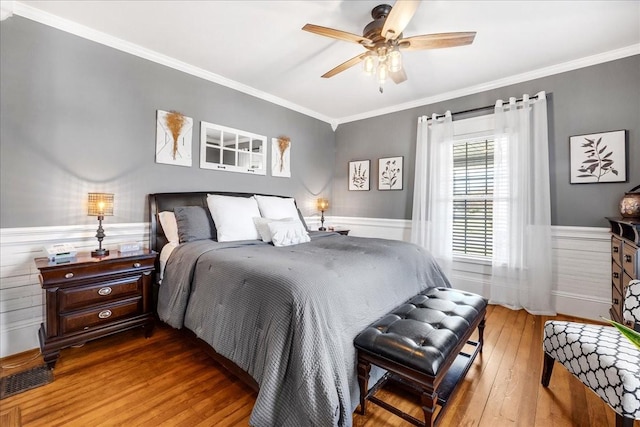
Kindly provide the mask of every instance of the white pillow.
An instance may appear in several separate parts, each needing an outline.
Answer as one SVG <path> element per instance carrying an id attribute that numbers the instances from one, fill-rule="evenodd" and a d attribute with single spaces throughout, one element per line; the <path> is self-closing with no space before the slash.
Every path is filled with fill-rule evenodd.
<path id="1" fill-rule="evenodd" d="M 286 198 L 271 196 L 266 196 L 254 195 L 257 202 L 262 217 L 272 219 L 282 219 L 287 218 L 298 219 L 298 212 L 293 198 Z"/>
<path id="2" fill-rule="evenodd" d="M 264 242 L 272 242 L 272 235 L 270 230 L 268 224 L 275 221 L 280 221 L 295 222 L 294 218 L 290 218 L 278 219 L 278 220 L 266 218 L 258 217 L 253 218 L 253 219 L 257 229 L 261 237 Z"/>
<path id="3" fill-rule="evenodd" d="M 291 221 L 274 221 L 267 224 L 272 236 L 272 239 L 274 246 L 288 246 L 311 241 L 310 240 L 310 236 L 298 219 Z"/>
<path id="4" fill-rule="evenodd" d="M 174 212 L 170 211 L 163 211 L 158 214 L 158 217 L 165 235 L 165 236 L 170 243 L 179 244 L 179 237 L 177 223 Z"/>
<path id="5" fill-rule="evenodd" d="M 217 240 L 221 242 L 243 240 L 259 240 L 260 236 L 254 223 L 253 218 L 260 215 L 257 202 L 253 197 L 241 197 L 214 195 L 207 195 L 207 203 L 217 230 Z"/>

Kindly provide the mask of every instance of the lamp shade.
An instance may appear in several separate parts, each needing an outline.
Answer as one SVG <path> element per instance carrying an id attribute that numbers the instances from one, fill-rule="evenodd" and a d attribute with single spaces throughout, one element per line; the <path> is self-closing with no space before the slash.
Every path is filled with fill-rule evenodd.
<path id="1" fill-rule="evenodd" d="M 328 200 L 323 198 L 319 198 L 317 201 L 317 206 L 318 210 L 323 211 L 327 210 L 329 206 L 329 202 Z"/>
<path id="2" fill-rule="evenodd" d="M 113 216 L 114 194 L 110 193 L 88 193 L 88 216 Z"/>

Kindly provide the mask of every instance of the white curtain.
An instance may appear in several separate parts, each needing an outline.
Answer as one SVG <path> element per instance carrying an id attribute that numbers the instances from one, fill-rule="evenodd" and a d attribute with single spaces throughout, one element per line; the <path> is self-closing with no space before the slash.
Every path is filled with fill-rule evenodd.
<path id="1" fill-rule="evenodd" d="M 430 120 L 425 116 L 419 118 L 418 122 L 412 224 L 411 241 L 428 249 L 438 261 L 441 267 L 448 276 L 451 271 L 452 253 L 452 183 L 452 173 L 453 161 L 452 157 L 453 123 L 451 114 L 448 110 L 444 117 L 436 118 L 435 113 Z"/>
<path id="2" fill-rule="evenodd" d="M 495 162 L 493 214 L 494 218 L 492 276 L 490 302 L 516 309 L 525 308 L 529 313 L 555 315 L 555 310 L 552 295 L 552 275 L 549 166 L 547 116 L 547 105 L 544 92 L 539 92 L 536 99 L 530 99 L 526 94 L 521 102 L 512 97 L 507 105 L 499 99 L 495 106 Z"/>

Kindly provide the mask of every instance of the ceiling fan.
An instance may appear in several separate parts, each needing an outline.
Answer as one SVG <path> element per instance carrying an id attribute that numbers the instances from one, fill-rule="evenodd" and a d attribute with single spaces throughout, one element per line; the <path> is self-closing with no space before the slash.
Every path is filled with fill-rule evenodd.
<path id="1" fill-rule="evenodd" d="M 364 61 L 364 72 L 370 75 L 376 75 L 382 93 L 382 87 L 389 76 L 397 84 L 404 82 L 408 78 L 402 64 L 402 57 L 400 51 L 408 51 L 454 47 L 471 44 L 475 38 L 476 32 L 460 32 L 429 34 L 403 38 L 403 31 L 413 17 L 420 2 L 411 0 L 397 0 L 393 7 L 387 4 L 382 4 L 373 8 L 371 14 L 374 20 L 365 26 L 362 36 L 355 34 L 331 28 L 310 24 L 306 24 L 302 29 L 309 32 L 336 39 L 361 44 L 367 51 L 346 61 L 322 75 L 323 78 L 329 78 L 359 63 Z"/>

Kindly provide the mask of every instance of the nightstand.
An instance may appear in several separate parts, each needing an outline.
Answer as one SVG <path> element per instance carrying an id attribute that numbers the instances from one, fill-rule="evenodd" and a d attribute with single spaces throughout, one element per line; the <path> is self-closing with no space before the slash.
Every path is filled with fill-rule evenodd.
<path id="1" fill-rule="evenodd" d="M 333 231 L 342 235 L 348 236 L 347 235 L 349 234 L 350 230 L 348 229 L 339 229 L 337 230 L 333 230 Z"/>
<path id="2" fill-rule="evenodd" d="M 143 250 L 129 253 L 120 253 L 112 250 L 111 255 L 102 257 L 92 257 L 87 253 L 80 254 L 75 258 L 65 263 L 49 262 L 48 258 L 35 258 L 36 266 L 40 272 L 41 287 L 45 290 L 44 321 L 39 330 L 39 336 L 41 351 L 49 368 L 54 368 L 61 349 L 136 327 L 144 327 L 147 337 L 151 336 L 154 325 L 152 302 L 152 275 L 157 254 L 153 251 Z"/>

